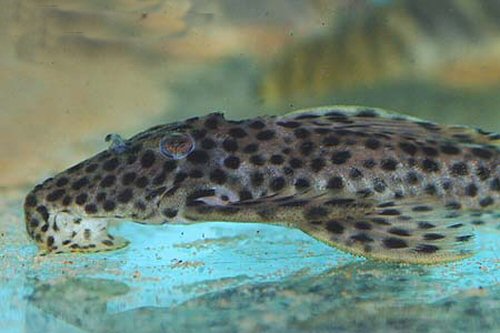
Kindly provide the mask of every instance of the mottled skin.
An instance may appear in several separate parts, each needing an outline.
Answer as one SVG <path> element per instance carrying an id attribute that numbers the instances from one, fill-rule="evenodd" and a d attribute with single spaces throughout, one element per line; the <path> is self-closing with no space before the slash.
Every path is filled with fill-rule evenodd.
<path id="1" fill-rule="evenodd" d="M 469 219 L 481 224 L 479 217 L 500 207 L 500 153 L 497 147 L 498 135 L 466 128 L 444 127 L 411 118 L 387 114 L 380 110 L 357 107 L 327 107 L 276 117 L 267 117 L 236 121 L 225 120 L 221 113 L 154 127 L 127 140 L 117 149 L 116 145 L 36 186 L 24 201 L 28 234 L 47 252 L 92 251 L 108 250 L 126 246 L 126 241 L 114 238 L 106 233 L 106 221 L 110 218 L 124 218 L 147 224 L 198 221 L 229 221 L 278 223 L 298 228 L 327 243 L 353 253 L 390 261 L 429 263 L 458 259 L 471 254 L 472 234 Z M 160 150 L 160 141 L 175 134 L 191 140 L 195 148 L 177 160 Z"/>

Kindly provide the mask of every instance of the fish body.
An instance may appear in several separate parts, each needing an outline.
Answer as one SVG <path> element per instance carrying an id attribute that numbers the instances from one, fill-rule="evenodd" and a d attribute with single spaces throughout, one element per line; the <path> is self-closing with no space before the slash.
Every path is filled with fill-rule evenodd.
<path id="1" fill-rule="evenodd" d="M 36 186 L 27 196 L 25 202 L 25 216 L 28 233 L 45 252 L 90 252 L 117 249 L 126 245 L 128 241 L 108 235 L 106 228 L 108 219 L 127 219 L 148 224 L 214 221 L 256 222 L 280 224 L 299 229 L 326 243 L 351 253 L 388 261 L 423 263 L 432 263 L 459 259 L 472 254 L 474 245 L 472 225 L 483 224 L 483 217 L 493 213 L 500 207 L 500 151 L 498 147 L 499 135 L 463 127 L 444 126 L 371 108 L 362 107 L 332 106 L 283 115 L 232 121 L 217 113 L 151 128 L 127 140 L 115 136 L 111 147 Z"/>

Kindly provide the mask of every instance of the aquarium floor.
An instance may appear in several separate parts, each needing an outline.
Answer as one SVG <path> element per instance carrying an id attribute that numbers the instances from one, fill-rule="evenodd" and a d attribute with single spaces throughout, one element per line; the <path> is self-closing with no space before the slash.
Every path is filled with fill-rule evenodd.
<path id="1" fill-rule="evenodd" d="M 131 243 L 128 248 L 115 252 L 86 255 L 71 254 L 40 257 L 25 233 L 21 207 L 24 190 L 5 190 L 0 195 L 0 332 L 292 332 L 394 332 L 401 331 L 444 332 L 465 331 L 500 332 L 500 246 L 498 230 L 478 235 L 478 255 L 464 261 L 436 266 L 394 265 L 372 262 L 343 253 L 318 242 L 297 230 L 259 224 L 210 223 L 185 226 L 174 225 L 150 226 L 124 222 L 113 227 L 112 233 L 129 239 Z"/>

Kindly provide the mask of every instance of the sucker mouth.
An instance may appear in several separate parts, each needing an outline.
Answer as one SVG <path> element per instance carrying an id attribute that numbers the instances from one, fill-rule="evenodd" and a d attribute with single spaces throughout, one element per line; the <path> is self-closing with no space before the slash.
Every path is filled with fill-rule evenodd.
<path id="1" fill-rule="evenodd" d="M 34 238 L 37 242 L 43 251 L 60 253 L 65 252 L 92 252 L 105 251 L 123 247 L 129 243 L 122 239 L 114 237 L 107 232 L 108 221 L 115 219 L 115 217 L 98 216 L 94 217 L 86 217 L 61 211 L 49 214 L 47 221 L 46 228 L 42 228 L 39 233 L 36 234 Z"/>

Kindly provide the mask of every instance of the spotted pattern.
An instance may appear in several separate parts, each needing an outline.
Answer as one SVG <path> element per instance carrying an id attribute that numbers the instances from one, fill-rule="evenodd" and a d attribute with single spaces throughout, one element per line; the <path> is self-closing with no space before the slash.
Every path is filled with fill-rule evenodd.
<path id="1" fill-rule="evenodd" d="M 26 222 L 29 235 L 45 247 L 55 251 L 99 249 L 103 246 L 113 248 L 118 242 L 89 225 L 68 239 L 60 239 L 62 224 L 55 221 L 56 213 L 63 211 L 73 216 L 75 226 L 86 224 L 86 217 L 124 217 L 139 221 L 159 223 L 186 219 L 203 219 L 236 220 L 242 216 L 255 220 L 272 221 L 283 218 L 302 228 L 301 221 L 314 230 L 323 230 L 331 235 L 326 241 L 376 256 L 379 251 L 410 251 L 406 253 L 429 255 L 442 251 L 448 238 L 464 244 L 471 239 L 471 234 L 454 234 L 449 238 L 433 215 L 438 214 L 440 205 L 449 212 L 442 219 L 450 220 L 448 230 L 462 230 L 467 223 L 451 223 L 465 210 L 496 209 L 500 202 L 500 177 L 498 148 L 475 143 L 474 134 L 447 133 L 438 125 L 426 122 L 416 122 L 402 117 L 390 119 L 398 124 L 384 127 L 385 118 L 376 110 L 362 109 L 350 113 L 340 110 L 331 110 L 322 114 L 310 113 L 281 117 L 265 117 L 240 121 L 228 121 L 219 113 L 171 124 L 156 126 L 128 140 L 124 151 L 107 150 L 36 186 L 25 200 Z M 161 154 L 157 148 L 160 140 L 171 131 L 189 134 L 194 139 L 194 148 L 185 158 L 174 160 Z M 433 204 L 416 204 L 405 210 L 397 204 L 420 196 L 433 198 Z M 374 202 L 378 203 L 375 214 L 370 205 Z M 274 207 L 271 200 L 280 200 Z"/>

